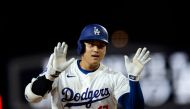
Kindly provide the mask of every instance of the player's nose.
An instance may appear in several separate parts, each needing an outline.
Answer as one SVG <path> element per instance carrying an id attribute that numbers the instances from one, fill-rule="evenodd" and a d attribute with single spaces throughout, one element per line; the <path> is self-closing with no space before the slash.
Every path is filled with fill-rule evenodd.
<path id="1" fill-rule="evenodd" d="M 93 51 L 98 52 L 99 48 L 99 47 L 95 45 L 93 48 Z"/>

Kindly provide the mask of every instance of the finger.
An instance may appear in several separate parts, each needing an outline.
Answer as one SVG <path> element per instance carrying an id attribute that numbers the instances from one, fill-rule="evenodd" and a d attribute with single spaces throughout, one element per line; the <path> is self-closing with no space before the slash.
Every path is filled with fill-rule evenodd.
<path id="1" fill-rule="evenodd" d="M 60 52 L 61 51 L 59 46 L 57 46 L 56 49 L 56 53 L 59 54 Z"/>
<path id="2" fill-rule="evenodd" d="M 66 56 L 67 53 L 68 45 L 66 43 L 63 51 L 63 52 Z"/>
<path id="3" fill-rule="evenodd" d="M 147 49 L 148 48 L 144 47 L 140 54 L 137 58 L 138 60 L 142 60 L 141 59 L 144 55 Z"/>
<path id="4" fill-rule="evenodd" d="M 151 52 L 147 51 L 144 56 L 140 59 L 141 62 L 145 61 L 148 57 L 150 53 Z"/>
<path id="5" fill-rule="evenodd" d="M 61 44 L 62 43 L 58 42 L 57 47 L 57 51 L 60 52 L 61 52 Z"/>
<path id="6" fill-rule="evenodd" d="M 62 42 L 60 49 L 60 52 L 63 53 L 65 44 L 65 42 Z"/>
<path id="7" fill-rule="evenodd" d="M 58 49 L 60 46 L 61 48 L 61 43 L 59 41 L 57 44 Z"/>
<path id="8" fill-rule="evenodd" d="M 137 48 L 139 49 L 137 50 L 135 55 L 133 59 L 136 59 L 139 55 L 141 51 L 141 48 Z"/>
<path id="9" fill-rule="evenodd" d="M 143 62 L 141 63 L 145 64 L 148 63 L 151 59 L 152 58 L 149 58 L 147 59 Z"/>
<path id="10" fill-rule="evenodd" d="M 54 54 L 56 57 L 57 53 L 57 47 L 54 47 Z"/>
<path id="11" fill-rule="evenodd" d="M 125 62 L 125 66 L 128 66 L 130 63 L 130 61 L 127 55 L 125 55 L 124 58 Z"/>
<path id="12" fill-rule="evenodd" d="M 47 65 L 50 66 L 52 66 L 53 58 L 54 57 L 53 54 L 51 54 Z"/>
<path id="13" fill-rule="evenodd" d="M 64 48 L 65 42 L 62 42 L 62 43 L 61 47 Z"/>
<path id="14" fill-rule="evenodd" d="M 65 63 L 65 67 L 67 67 L 72 63 L 74 62 L 75 58 L 71 58 L 70 60 Z"/>

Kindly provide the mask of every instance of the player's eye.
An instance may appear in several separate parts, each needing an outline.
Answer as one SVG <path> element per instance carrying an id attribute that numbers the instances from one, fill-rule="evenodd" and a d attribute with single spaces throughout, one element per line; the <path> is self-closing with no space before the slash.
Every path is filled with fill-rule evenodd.
<path id="1" fill-rule="evenodd" d="M 102 49 L 107 45 L 103 43 L 98 41 L 89 41 L 87 42 L 86 42 L 89 47 L 93 47 L 96 46 L 99 48 L 97 49 Z"/>

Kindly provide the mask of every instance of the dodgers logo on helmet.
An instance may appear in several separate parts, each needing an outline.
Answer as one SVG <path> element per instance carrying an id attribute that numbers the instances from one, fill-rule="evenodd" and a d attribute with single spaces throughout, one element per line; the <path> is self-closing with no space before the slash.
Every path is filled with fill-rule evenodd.
<path id="1" fill-rule="evenodd" d="M 100 35 L 100 32 L 98 28 L 96 27 L 94 27 L 94 35 Z"/>
<path id="2" fill-rule="evenodd" d="M 83 47 L 82 43 L 84 43 L 81 41 L 90 40 L 96 40 L 101 41 L 107 44 L 109 43 L 108 40 L 108 33 L 105 27 L 102 26 L 98 24 L 90 24 L 86 26 L 85 26 L 82 31 L 80 35 L 79 39 L 77 43 L 78 43 L 78 47 L 77 51 L 80 55 L 82 53 L 84 48 Z"/>

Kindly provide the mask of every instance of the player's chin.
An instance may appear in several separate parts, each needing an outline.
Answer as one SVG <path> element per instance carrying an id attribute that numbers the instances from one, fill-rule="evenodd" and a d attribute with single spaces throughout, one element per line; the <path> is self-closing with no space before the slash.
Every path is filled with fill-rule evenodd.
<path id="1" fill-rule="evenodd" d="M 99 64 L 101 60 L 98 58 L 94 58 L 90 61 L 94 64 Z"/>

